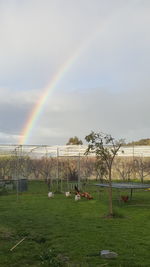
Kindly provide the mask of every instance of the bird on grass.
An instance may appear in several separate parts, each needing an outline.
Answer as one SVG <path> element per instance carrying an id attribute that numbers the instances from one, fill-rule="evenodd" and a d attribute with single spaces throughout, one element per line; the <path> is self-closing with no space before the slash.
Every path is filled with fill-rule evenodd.
<path id="1" fill-rule="evenodd" d="M 76 194 L 75 197 L 75 201 L 77 201 L 81 199 L 81 198 L 80 194 Z"/>
<path id="2" fill-rule="evenodd" d="M 52 192 L 48 192 L 48 197 L 50 198 L 54 198 L 54 193 Z"/>
<path id="3" fill-rule="evenodd" d="M 127 202 L 129 199 L 129 197 L 128 196 L 122 195 L 121 198 L 123 202 Z"/>
<path id="4" fill-rule="evenodd" d="M 87 192 L 85 192 L 81 193 L 76 185 L 75 186 L 76 194 L 78 194 L 82 197 L 84 197 L 88 199 L 89 200 L 93 199 L 93 197 Z"/>
<path id="5" fill-rule="evenodd" d="M 71 192 L 65 192 L 65 196 L 68 197 L 72 196 L 71 195 Z"/>

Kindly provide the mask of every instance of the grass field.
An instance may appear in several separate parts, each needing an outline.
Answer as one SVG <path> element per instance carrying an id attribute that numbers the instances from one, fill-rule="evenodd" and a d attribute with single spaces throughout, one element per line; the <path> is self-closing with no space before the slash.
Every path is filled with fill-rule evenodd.
<path id="1" fill-rule="evenodd" d="M 18 200 L 16 194 L 0 195 L 0 266 L 14 267 L 27 266 L 69 266 L 67 267 L 89 266 L 93 267 L 98 266 L 134 266 L 150 266 L 150 191 L 139 190 L 134 193 L 132 201 L 127 203 L 119 203 L 117 199 L 118 194 L 114 190 L 114 199 L 113 204 L 116 216 L 117 218 L 109 219 L 104 216 L 108 213 L 107 193 L 104 189 L 99 194 L 96 190 L 96 188 L 91 186 L 87 190 L 93 193 L 94 199 L 89 201 L 84 199 L 75 203 L 73 195 L 71 198 L 66 198 L 64 194 L 55 194 L 54 199 L 48 199 L 47 194 L 47 186 L 42 182 L 30 182 L 29 191 L 19 195 Z M 102 259 L 99 255 L 99 251 L 108 249 L 118 253 L 117 259 Z M 11 251 L 10 249 L 25 237 L 24 241 Z"/>

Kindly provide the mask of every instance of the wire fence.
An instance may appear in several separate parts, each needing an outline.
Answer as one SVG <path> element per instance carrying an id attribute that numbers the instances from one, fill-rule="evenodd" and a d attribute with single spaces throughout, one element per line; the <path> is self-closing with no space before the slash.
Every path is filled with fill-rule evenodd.
<path id="1" fill-rule="evenodd" d="M 12 187 L 12 183 L 18 195 L 23 190 L 22 187 L 27 188 L 26 184 L 26 180 L 30 180 L 43 181 L 48 189 L 62 192 L 62 191 L 74 189 L 74 185 L 78 185 L 79 187 L 83 187 L 91 180 L 101 180 L 100 174 L 95 170 L 95 157 L 94 153 L 87 156 L 85 153 L 87 146 L 83 145 L 50 146 L 42 145 L 0 145 L 0 181 L 1 179 L 0 187 L 4 185 L 4 180 L 6 180 L 4 187 L 8 189 Z M 117 179 L 117 174 L 120 179 L 129 181 L 132 178 L 140 178 L 143 183 L 142 179 L 150 174 L 150 146 L 125 146 L 120 148 L 117 157 L 118 159 L 116 165 L 114 164 L 113 176 Z M 148 162 L 144 162 L 147 158 Z M 137 159 L 139 156 L 140 160 Z"/>
<path id="2" fill-rule="evenodd" d="M 69 157 L 74 156 L 84 156 L 86 151 L 87 147 L 86 145 L 71 145 L 57 146 L 37 145 L 14 145 L 16 144 L 10 145 L 6 145 L 0 144 L 0 155 L 16 155 L 23 156 L 27 155 L 33 158 L 40 158 L 44 156 L 50 157 L 65 156 Z M 123 146 L 119 149 L 118 154 L 119 157 L 131 157 L 135 156 L 150 157 L 150 146 L 136 146 L 132 145 L 134 146 Z M 91 154 L 91 156 L 94 155 L 95 154 Z"/>

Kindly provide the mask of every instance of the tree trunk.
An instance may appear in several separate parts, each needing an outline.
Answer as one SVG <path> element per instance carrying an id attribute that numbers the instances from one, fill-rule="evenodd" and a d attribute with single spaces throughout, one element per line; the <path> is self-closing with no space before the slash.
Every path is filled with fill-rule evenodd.
<path id="1" fill-rule="evenodd" d="M 111 172 L 111 166 L 109 169 L 109 187 L 108 191 L 109 195 L 109 214 L 112 218 L 113 215 L 113 211 L 112 198 L 112 187 Z"/>
<path id="2" fill-rule="evenodd" d="M 144 177 L 143 179 L 144 175 L 143 167 L 142 165 L 141 176 L 141 183 L 145 182 L 144 181 Z"/>

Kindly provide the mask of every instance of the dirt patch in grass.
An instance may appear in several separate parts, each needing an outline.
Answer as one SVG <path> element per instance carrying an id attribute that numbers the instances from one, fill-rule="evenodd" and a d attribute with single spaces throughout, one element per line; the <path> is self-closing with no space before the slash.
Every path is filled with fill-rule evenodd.
<path id="1" fill-rule="evenodd" d="M 14 231 L 11 230 L 11 229 L 4 226 L 0 226 L 0 239 L 3 240 L 8 240 L 13 239 L 15 235 Z"/>

